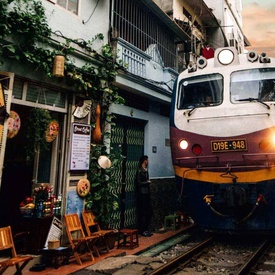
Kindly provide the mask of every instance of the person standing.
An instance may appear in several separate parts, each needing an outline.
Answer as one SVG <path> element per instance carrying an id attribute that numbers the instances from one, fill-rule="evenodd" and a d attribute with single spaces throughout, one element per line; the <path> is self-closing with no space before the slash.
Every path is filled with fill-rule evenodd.
<path id="1" fill-rule="evenodd" d="M 149 164 L 148 156 L 145 155 L 140 157 L 138 169 L 136 174 L 136 178 L 135 182 L 136 190 L 137 211 L 138 223 L 138 230 L 140 235 L 148 237 L 152 236 L 152 234 L 149 230 L 150 222 L 152 214 L 151 202 L 150 195 L 150 183 L 148 169 L 148 162 Z"/>

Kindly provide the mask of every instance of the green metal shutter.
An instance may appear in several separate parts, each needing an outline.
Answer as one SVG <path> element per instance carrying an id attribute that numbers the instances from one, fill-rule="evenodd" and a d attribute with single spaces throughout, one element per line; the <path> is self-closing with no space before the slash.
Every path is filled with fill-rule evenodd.
<path id="1" fill-rule="evenodd" d="M 115 120 L 116 125 L 113 130 L 112 133 L 111 145 L 114 150 L 118 150 L 119 146 L 122 150 L 122 154 L 126 157 L 121 166 L 120 172 L 119 170 L 116 176 L 118 177 L 120 183 L 116 191 L 120 198 L 120 216 L 121 220 L 120 227 L 123 228 L 136 228 L 137 224 L 136 209 L 135 184 L 135 177 L 137 169 L 140 156 L 144 154 L 144 128 L 145 122 L 140 120 L 134 119 L 129 119 L 118 116 L 116 122 Z"/>

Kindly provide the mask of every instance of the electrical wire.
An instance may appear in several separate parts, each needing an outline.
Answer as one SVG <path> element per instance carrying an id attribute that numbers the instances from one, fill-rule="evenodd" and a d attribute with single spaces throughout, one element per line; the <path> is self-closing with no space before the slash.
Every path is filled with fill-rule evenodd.
<path id="1" fill-rule="evenodd" d="M 87 21 L 82 20 L 83 25 L 84 24 L 88 23 L 91 18 L 93 15 L 98 5 L 100 0 L 97 0 L 97 2 L 92 12 Z"/>

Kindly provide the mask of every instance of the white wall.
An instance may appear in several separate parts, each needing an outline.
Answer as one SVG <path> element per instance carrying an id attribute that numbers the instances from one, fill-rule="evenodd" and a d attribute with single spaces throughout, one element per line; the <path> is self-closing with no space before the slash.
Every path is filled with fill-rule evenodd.
<path id="1" fill-rule="evenodd" d="M 171 150 L 170 146 L 165 146 L 165 139 L 169 139 L 169 118 L 162 116 L 150 111 L 149 116 L 149 121 L 146 126 L 146 130 L 145 135 L 146 133 L 145 148 L 145 154 L 147 154 L 149 158 L 149 172 L 150 178 L 158 177 L 156 178 L 165 177 L 169 177 L 174 176 L 174 172 L 172 164 Z M 157 150 L 155 154 L 152 150 L 153 146 L 155 146 Z"/>
<path id="2" fill-rule="evenodd" d="M 156 103 L 151 103 L 150 110 L 149 112 L 141 111 L 130 107 L 119 105 L 114 105 L 109 109 L 112 113 L 143 120 L 146 122 L 144 137 L 144 154 L 149 156 L 149 172 L 150 178 L 170 177 L 174 177 L 174 174 L 171 155 L 170 146 L 165 146 L 165 139 L 169 139 L 169 118 L 160 115 L 155 112 L 158 108 L 158 103 L 154 102 Z M 152 147 L 157 146 L 157 152 L 155 153 L 152 152 Z M 156 107 L 156 110 L 153 109 Z"/>
<path id="3" fill-rule="evenodd" d="M 85 0 L 80 1 L 79 13 L 80 14 L 76 15 L 68 11 L 60 6 L 47 0 L 42 2 L 46 9 L 46 13 L 48 20 L 48 22 L 53 32 L 60 32 L 66 37 L 77 39 L 92 40 L 95 35 L 102 32 L 105 38 L 104 43 L 105 44 L 108 42 L 107 37 L 109 25 L 109 1 L 99 1 L 98 5 L 95 10 L 95 6 L 97 1 Z M 95 46 L 94 50 L 97 50 L 96 45 Z M 88 22 L 84 24 L 82 23 L 88 21 Z M 90 15 L 92 17 L 89 19 Z"/>

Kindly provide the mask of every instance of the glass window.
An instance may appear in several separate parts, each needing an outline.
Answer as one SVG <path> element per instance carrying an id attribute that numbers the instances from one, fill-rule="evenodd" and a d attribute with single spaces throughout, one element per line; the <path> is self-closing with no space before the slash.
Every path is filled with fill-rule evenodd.
<path id="1" fill-rule="evenodd" d="M 57 0 L 57 4 L 70 11 L 74 13 L 74 14 L 78 14 L 78 8 L 79 0 Z"/>
<path id="2" fill-rule="evenodd" d="M 41 87 L 31 84 L 30 85 L 29 83 L 27 92 L 26 101 L 52 106 L 63 108 L 65 108 L 66 98 L 66 96 L 64 92 L 62 92 L 45 88 Z"/>
<path id="3" fill-rule="evenodd" d="M 23 83 L 24 85 L 23 81 L 16 79 L 15 79 L 13 87 L 13 94 L 14 98 L 18 99 L 22 99 L 23 95 Z"/>
<path id="4" fill-rule="evenodd" d="M 236 103 L 241 103 L 246 101 L 250 102 L 257 101 L 275 101 L 275 68 L 265 68 L 263 69 L 254 69 L 239 71 L 232 73 L 231 78 L 231 85 L 230 90 L 231 102 Z"/>
<path id="5" fill-rule="evenodd" d="M 205 107 L 214 106 L 218 105 L 222 103 L 223 81 L 223 76 L 219 74 L 212 74 L 210 75 L 205 75 L 193 77 L 187 79 L 183 79 L 180 83 L 179 92 L 178 103 L 177 105 L 178 109 L 187 109 L 201 107 Z"/>

